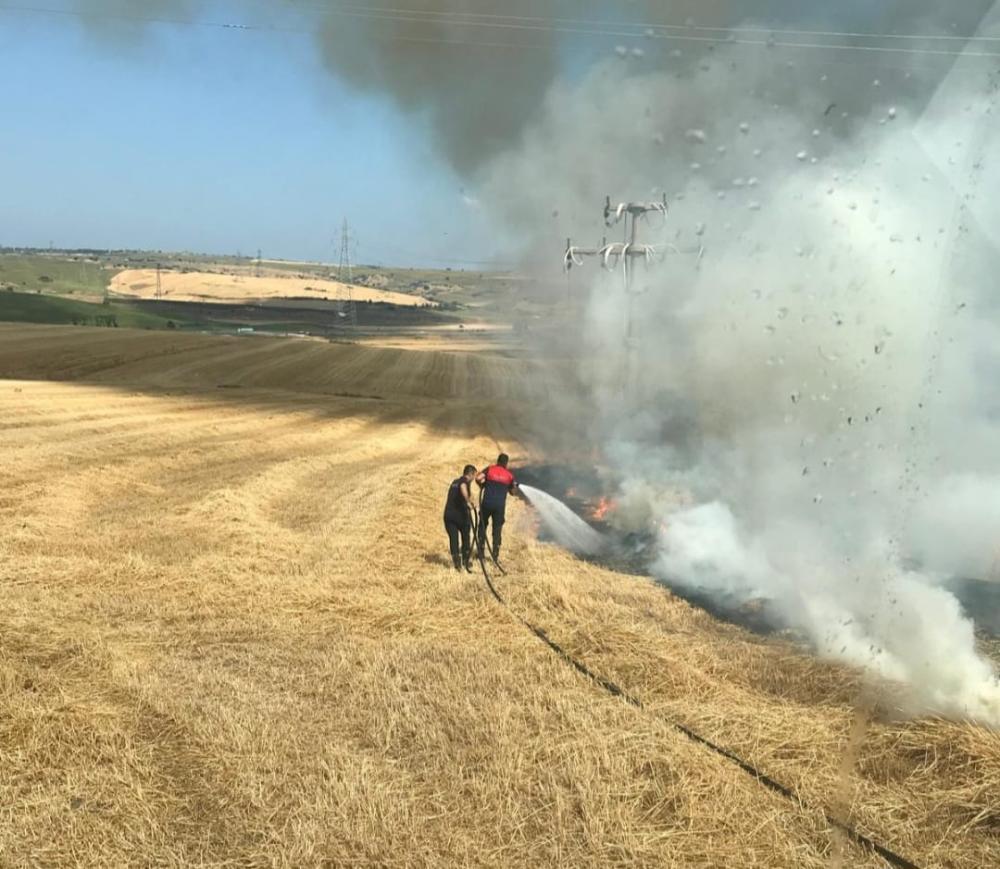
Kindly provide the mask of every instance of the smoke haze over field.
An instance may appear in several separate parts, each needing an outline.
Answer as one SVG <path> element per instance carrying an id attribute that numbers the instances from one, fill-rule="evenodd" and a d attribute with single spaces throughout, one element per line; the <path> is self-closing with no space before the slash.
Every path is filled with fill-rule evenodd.
<path id="1" fill-rule="evenodd" d="M 643 238 L 673 246 L 663 263 L 639 274 L 636 299 L 638 375 L 627 390 L 622 375 L 625 298 L 620 275 L 574 277 L 576 291 L 591 294 L 580 338 L 590 434 L 623 478 L 620 521 L 659 533 L 658 575 L 671 582 L 749 599 L 766 595 L 821 653 L 907 685 L 914 710 L 968 715 L 1000 726 L 1000 691 L 990 665 L 976 651 L 972 625 L 944 584 L 956 575 L 994 579 L 1000 503 L 997 382 L 998 312 L 992 298 L 996 219 L 987 192 L 1000 182 L 987 160 L 997 131 L 997 63 L 995 43 L 940 38 L 957 34 L 1000 35 L 990 2 L 967 3 L 957 11 L 926 0 L 805 13 L 801 3 L 718 4 L 710 21 L 699 4 L 519 2 L 506 5 L 399 0 L 392 11 L 340 3 L 325 13 L 305 1 L 287 7 L 315 27 L 324 62 L 334 74 L 387 99 L 425 124 L 443 159 L 460 171 L 504 233 L 506 245 L 528 261 L 557 263 L 566 236 L 590 246 L 607 232 L 599 213 L 606 193 L 623 200 L 668 196 L 672 211 L 641 226 Z M 102 15 L 124 4 L 78 0 L 79 7 Z M 162 0 L 156 7 L 189 16 L 199 5 Z"/>

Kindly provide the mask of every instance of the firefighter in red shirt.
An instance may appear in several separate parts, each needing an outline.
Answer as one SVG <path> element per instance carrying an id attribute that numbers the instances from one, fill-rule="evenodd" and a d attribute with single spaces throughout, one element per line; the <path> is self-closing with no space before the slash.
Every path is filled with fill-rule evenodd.
<path id="1" fill-rule="evenodd" d="M 487 524 L 492 523 L 492 555 L 494 560 L 498 561 L 502 540 L 502 530 L 505 519 L 506 501 L 508 494 L 520 495 L 514 475 L 508 470 L 509 456 L 501 453 L 496 463 L 477 475 L 476 480 L 481 488 L 480 515 L 477 544 L 481 558 L 485 548 Z"/>

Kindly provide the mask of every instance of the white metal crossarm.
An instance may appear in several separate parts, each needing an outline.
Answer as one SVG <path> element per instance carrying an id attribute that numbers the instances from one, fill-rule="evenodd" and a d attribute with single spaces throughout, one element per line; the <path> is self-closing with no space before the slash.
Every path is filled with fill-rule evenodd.
<path id="1" fill-rule="evenodd" d="M 650 213 L 657 213 L 662 215 L 665 219 L 668 212 L 668 205 L 665 193 L 661 201 L 641 202 L 623 202 L 612 206 L 610 197 L 607 197 L 604 214 L 606 226 L 615 226 L 627 215 L 631 216 L 634 221 L 641 218 Z"/>

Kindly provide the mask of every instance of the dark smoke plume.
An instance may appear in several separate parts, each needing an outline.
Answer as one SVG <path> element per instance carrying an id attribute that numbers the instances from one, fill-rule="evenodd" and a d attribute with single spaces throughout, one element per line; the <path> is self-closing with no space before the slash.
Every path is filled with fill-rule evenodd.
<path id="1" fill-rule="evenodd" d="M 683 75 L 725 44 L 728 34 L 701 28 L 735 28 L 746 24 L 767 28 L 821 28 L 875 32 L 969 33 L 991 5 L 989 0 L 969 0 L 956 10 L 928 0 L 903 0 L 885 5 L 881 12 L 828 10 L 828 4 L 791 3 L 787 0 L 758 0 L 705 4 L 697 0 L 577 2 L 569 0 L 513 0 L 499 5 L 487 0 L 398 0 L 385 4 L 321 2 L 317 0 L 291 0 L 271 6 L 233 7 L 243 13 L 241 20 L 287 24 L 293 15 L 297 25 L 315 29 L 321 55 L 332 73 L 362 91 L 384 95 L 404 111 L 423 120 L 445 159 L 458 171 L 469 174 L 518 141 L 554 83 L 583 75 L 587 67 L 618 50 L 637 75 L 669 69 Z M 74 0 L 93 29 L 114 33 L 139 26 L 138 17 L 186 20 L 207 7 L 196 0 L 147 0 L 138 10 L 132 0 Z M 832 51 L 823 54 L 840 67 L 840 93 L 857 104 L 863 81 L 873 78 L 870 56 Z M 770 83 L 770 101 L 796 108 L 809 99 L 810 89 L 794 74 L 775 74 Z M 947 57 L 914 72 L 896 99 L 926 99 L 948 62 Z M 812 37 L 788 36 L 789 41 L 815 41 Z M 762 52 L 761 47 L 746 47 L 747 54 Z M 905 66 L 906 56 L 891 60 Z M 849 122 L 839 132 L 850 133 Z"/>

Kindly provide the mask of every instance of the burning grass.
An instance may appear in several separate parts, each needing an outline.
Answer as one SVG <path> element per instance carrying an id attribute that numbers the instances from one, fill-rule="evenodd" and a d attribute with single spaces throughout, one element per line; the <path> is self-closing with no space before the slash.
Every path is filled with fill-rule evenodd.
<path id="1" fill-rule="evenodd" d="M 6 865 L 485 865 L 828 866 L 841 846 L 819 811 L 787 802 L 677 732 L 669 722 L 682 722 L 740 753 L 799 792 L 810 806 L 842 806 L 863 829 L 925 866 L 981 867 L 1000 864 L 1000 741 L 989 730 L 941 721 L 892 722 L 876 716 L 858 732 L 856 707 L 870 695 L 852 671 L 818 662 L 778 638 L 760 638 L 714 620 L 652 584 L 577 559 L 525 533 L 526 513 L 513 505 L 504 593 L 515 607 L 591 667 L 644 699 L 645 713 L 603 695 L 550 652 L 488 596 L 481 578 L 448 570 L 440 523 L 442 488 L 463 462 L 491 458 L 497 443 L 469 432 L 485 429 L 509 444 L 512 433 L 490 408 L 511 386 L 479 375 L 474 358 L 417 353 L 378 373 L 350 364 L 349 348 L 338 348 L 339 393 L 378 390 L 383 402 L 329 396 L 332 381 L 311 349 L 269 349 L 216 340 L 143 336 L 144 363 L 125 335 L 84 349 L 79 331 L 32 330 L 20 338 L 8 331 L 0 364 L 29 366 L 43 338 L 48 370 L 90 371 L 102 384 L 0 380 L 0 511 L 6 532 L 0 539 L 0 754 L 0 852 Z M 480 405 L 447 400 L 456 380 L 479 378 Z M 844 844 L 844 865 L 880 867 L 882 861 Z M 237 373 L 253 389 L 218 392 Z"/>

